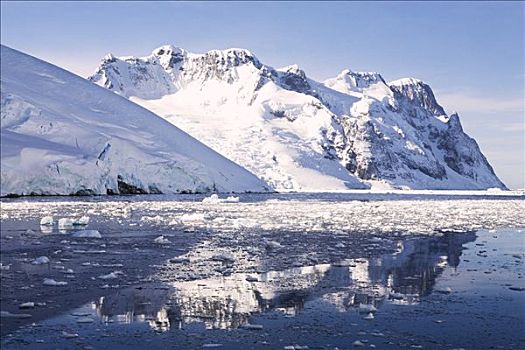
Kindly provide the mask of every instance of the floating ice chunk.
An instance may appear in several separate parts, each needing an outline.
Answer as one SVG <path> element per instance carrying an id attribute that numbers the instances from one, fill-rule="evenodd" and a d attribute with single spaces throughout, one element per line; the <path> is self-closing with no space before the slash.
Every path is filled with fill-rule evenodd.
<path id="1" fill-rule="evenodd" d="M 22 309 L 34 308 L 35 307 L 35 303 L 33 302 L 25 302 L 27 303 L 23 303 L 19 305 L 19 308 Z"/>
<path id="2" fill-rule="evenodd" d="M 5 271 L 11 270 L 10 269 L 10 265 L 3 265 L 1 262 L 0 264 L 0 270 Z"/>
<path id="3" fill-rule="evenodd" d="M 50 260 L 48 257 L 44 256 L 41 256 L 32 261 L 33 266 L 34 265 L 38 265 L 47 264 L 51 261 Z"/>
<path id="4" fill-rule="evenodd" d="M 171 244 L 171 242 L 166 238 L 162 235 L 154 239 L 154 242 L 158 244 Z"/>
<path id="5" fill-rule="evenodd" d="M 41 218 L 40 223 L 41 226 L 52 226 L 54 224 L 54 220 L 52 216 L 45 216 Z"/>
<path id="6" fill-rule="evenodd" d="M 370 312 L 364 317 L 362 318 L 366 320 L 371 320 L 375 318 L 373 313 L 371 312 Z"/>
<path id="7" fill-rule="evenodd" d="M 238 203 L 240 201 L 239 198 L 240 197 L 228 196 L 227 198 L 222 200 L 225 203 Z"/>
<path id="8" fill-rule="evenodd" d="M 267 241 L 265 246 L 267 250 L 278 249 L 282 247 L 282 246 L 279 242 L 273 241 Z"/>
<path id="9" fill-rule="evenodd" d="M 213 348 L 220 347 L 224 346 L 222 344 L 214 343 L 206 343 L 208 344 L 203 344 L 202 347 L 205 348 Z"/>
<path id="10" fill-rule="evenodd" d="M 58 228 L 61 229 L 68 229 L 73 227 L 74 223 L 74 219 L 68 218 L 60 218 L 58 222 Z"/>
<path id="11" fill-rule="evenodd" d="M 79 336 L 77 333 L 69 333 L 65 331 L 62 332 L 63 337 L 67 339 L 76 338 Z"/>
<path id="12" fill-rule="evenodd" d="M 450 294 L 452 291 L 453 290 L 449 287 L 442 287 L 440 288 L 435 288 L 434 291 L 438 293 L 445 294 Z"/>
<path id="13" fill-rule="evenodd" d="M 205 214 L 201 213 L 194 213 L 190 214 L 188 213 L 184 213 L 180 218 L 180 219 L 183 223 L 194 222 L 198 222 L 206 220 Z"/>
<path id="14" fill-rule="evenodd" d="M 370 304 L 361 304 L 363 303 L 359 304 L 359 311 L 362 312 L 367 312 L 371 313 L 372 312 L 376 312 L 377 310 L 377 309 L 374 305 Z"/>
<path id="15" fill-rule="evenodd" d="M 7 311 L 0 311 L 0 317 L 3 318 L 21 318 L 21 319 L 26 318 L 30 318 L 33 316 L 30 314 L 19 314 L 11 313 Z"/>
<path id="16" fill-rule="evenodd" d="M 207 197 L 202 200 L 202 203 L 210 204 L 227 203 L 238 203 L 239 201 L 239 197 L 229 196 L 227 198 L 223 199 L 219 198 L 220 197 L 216 194 L 213 194 L 209 197 Z"/>
<path id="17" fill-rule="evenodd" d="M 115 279 L 119 278 L 119 275 L 123 275 L 124 273 L 121 271 L 114 271 L 110 273 L 105 275 L 98 276 L 99 279 L 107 280 L 108 279 Z"/>
<path id="18" fill-rule="evenodd" d="M 81 231 L 77 231 L 72 233 L 72 237 L 79 238 L 93 238 L 98 239 L 102 238 L 102 237 L 99 231 L 95 230 L 83 230 Z"/>
<path id="19" fill-rule="evenodd" d="M 209 197 L 207 197 L 202 200 L 202 203 L 215 204 L 220 202 L 220 200 L 217 194 L 213 194 Z"/>
<path id="20" fill-rule="evenodd" d="M 363 347 L 364 345 L 365 344 L 358 340 L 355 341 L 351 344 L 356 347 Z"/>
<path id="21" fill-rule="evenodd" d="M 56 281 L 53 279 L 49 278 L 45 278 L 43 282 L 43 285 L 48 286 L 64 286 L 68 284 L 67 282 L 63 281 Z"/>
<path id="22" fill-rule="evenodd" d="M 90 218 L 87 216 L 81 216 L 83 217 L 74 220 L 73 225 L 84 226 L 89 224 Z"/>

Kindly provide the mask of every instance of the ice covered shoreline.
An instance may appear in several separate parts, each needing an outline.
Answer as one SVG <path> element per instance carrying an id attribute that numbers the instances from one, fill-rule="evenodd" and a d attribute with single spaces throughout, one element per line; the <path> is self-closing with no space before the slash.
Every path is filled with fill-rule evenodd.
<path id="1" fill-rule="evenodd" d="M 258 201 L 270 198 L 275 198 L 280 200 L 309 199 L 360 200 L 403 199 L 431 199 L 435 198 L 444 199 L 463 199 L 476 198 L 490 199 L 494 198 L 525 199 L 525 190 L 452 190 L 396 190 L 352 189 L 354 190 L 330 191 L 303 191 L 299 192 L 293 191 L 257 192 L 218 192 L 219 197 L 227 198 L 228 195 L 234 194 L 241 197 L 241 201 Z M 198 192 L 194 193 L 162 194 L 90 195 L 13 195 L 0 197 L 0 203 L 6 203 L 22 201 L 82 201 L 118 201 L 124 199 L 132 201 L 172 201 L 200 201 L 213 194 L 209 192 Z"/>

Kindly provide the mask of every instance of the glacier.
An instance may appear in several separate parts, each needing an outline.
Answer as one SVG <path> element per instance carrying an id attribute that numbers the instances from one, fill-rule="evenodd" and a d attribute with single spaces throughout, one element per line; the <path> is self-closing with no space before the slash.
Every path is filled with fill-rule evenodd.
<path id="1" fill-rule="evenodd" d="M 156 115 L 132 102 L 82 78 L 50 64 L 5 46 L 1 46 L 1 195 L 63 195 L 155 193 L 232 192 L 265 192 L 270 187 L 248 171 L 222 156 Z"/>
<path id="2" fill-rule="evenodd" d="M 311 79 L 297 64 L 277 69 L 264 64 L 247 49 L 212 50 L 203 54 L 195 54 L 171 45 L 165 45 L 154 50 L 151 55 L 143 57 L 107 55 L 89 80 L 154 112 L 228 158 L 246 168 L 277 191 L 337 191 L 349 189 L 418 189 L 475 190 L 506 187 L 498 178 L 476 142 L 464 132 L 457 113 L 447 114 L 438 103 L 430 86 L 419 79 L 409 78 L 386 82 L 379 73 L 344 70 L 334 78 L 321 82 Z"/>

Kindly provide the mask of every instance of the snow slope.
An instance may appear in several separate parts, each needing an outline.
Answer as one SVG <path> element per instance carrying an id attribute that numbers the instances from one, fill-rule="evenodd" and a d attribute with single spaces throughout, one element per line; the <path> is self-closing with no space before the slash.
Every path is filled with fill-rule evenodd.
<path id="1" fill-rule="evenodd" d="M 224 192 L 267 191 L 267 185 L 252 174 L 199 142 L 174 126 L 145 109 L 84 79 L 50 64 L 7 47 L 1 46 L 1 196 L 12 194 L 24 195 L 35 194 L 55 195 L 82 194 L 203 192 L 215 190 Z"/>
<path id="2" fill-rule="evenodd" d="M 167 45 L 154 50 L 150 56 L 139 58 L 107 55 L 90 80 L 155 112 L 225 156 L 242 165 L 278 190 L 327 191 L 354 188 L 472 189 L 505 188 L 492 169 L 474 140 L 464 133 L 457 115 L 447 116 L 428 85 L 416 79 L 405 79 L 388 83 L 377 73 L 344 71 L 336 77 L 321 83 L 311 79 L 296 65 L 275 69 L 261 63 L 250 51 L 242 49 L 213 50 L 203 54 L 192 54 L 182 49 Z"/>

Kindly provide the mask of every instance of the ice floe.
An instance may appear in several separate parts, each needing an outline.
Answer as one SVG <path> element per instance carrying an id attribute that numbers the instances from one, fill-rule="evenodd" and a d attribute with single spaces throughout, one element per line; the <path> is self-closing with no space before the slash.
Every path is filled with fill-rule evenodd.
<path id="1" fill-rule="evenodd" d="M 0 311 L 0 317 L 3 318 L 18 318 L 22 319 L 26 318 L 30 318 L 33 316 L 30 314 L 21 314 L 11 313 L 7 311 Z"/>
<path id="2" fill-rule="evenodd" d="M 41 256 L 35 259 L 31 262 L 34 265 L 38 265 L 47 264 L 51 261 L 50 260 L 47 256 Z"/>
<path id="3" fill-rule="evenodd" d="M 114 271 L 110 273 L 109 274 L 103 275 L 98 276 L 99 279 L 107 280 L 110 279 L 115 279 L 119 278 L 120 275 L 123 275 L 123 272 L 121 271 Z"/>
<path id="4" fill-rule="evenodd" d="M 77 231 L 72 233 L 72 237 L 79 238 L 90 238 L 101 239 L 102 237 L 99 231 L 97 230 L 80 230 L 82 231 Z"/>
<path id="5" fill-rule="evenodd" d="M 161 244 L 170 244 L 171 242 L 166 238 L 162 235 L 154 239 L 154 243 Z"/>
<path id="6" fill-rule="evenodd" d="M 41 226 L 52 226 L 54 224 L 54 220 L 52 216 L 45 216 L 41 218 L 40 223 Z"/>
<path id="7" fill-rule="evenodd" d="M 239 203 L 239 197 L 229 196 L 226 198 L 221 199 L 217 194 L 213 194 L 209 197 L 207 197 L 202 200 L 202 203 L 209 204 L 228 203 Z"/>
<path id="8" fill-rule="evenodd" d="M 68 282 L 62 281 L 57 281 L 53 279 L 49 278 L 45 278 L 43 282 L 43 285 L 46 286 L 64 286 L 68 284 Z"/>
<path id="9" fill-rule="evenodd" d="M 26 309 L 33 308 L 35 307 L 35 303 L 33 302 L 26 302 L 19 305 L 20 310 L 21 309 Z"/>

